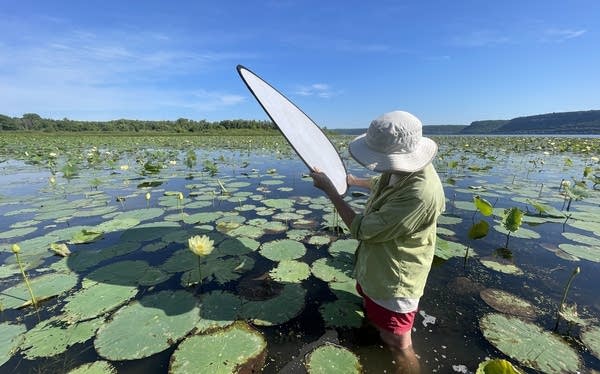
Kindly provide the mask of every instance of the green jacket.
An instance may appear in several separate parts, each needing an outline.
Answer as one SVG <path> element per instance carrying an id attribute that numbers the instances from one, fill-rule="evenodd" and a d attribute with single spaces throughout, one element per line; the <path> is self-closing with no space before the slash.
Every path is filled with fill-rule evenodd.
<path id="1" fill-rule="evenodd" d="M 384 173 L 372 181 L 372 193 L 366 205 L 364 213 L 357 215 L 351 224 L 350 230 L 353 237 L 360 241 L 356 254 L 355 276 L 366 295 L 374 299 L 388 299 L 396 297 L 417 298 L 422 296 L 435 251 L 437 217 L 445 210 L 445 197 L 441 182 L 433 166 L 430 164 L 422 170 L 400 178 L 395 184 L 389 186 L 390 174 Z"/>

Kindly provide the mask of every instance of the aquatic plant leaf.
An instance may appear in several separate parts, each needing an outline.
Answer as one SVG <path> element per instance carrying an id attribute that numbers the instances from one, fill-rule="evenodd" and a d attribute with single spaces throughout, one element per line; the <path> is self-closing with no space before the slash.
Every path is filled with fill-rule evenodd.
<path id="1" fill-rule="evenodd" d="M 262 202 L 265 206 L 276 209 L 287 209 L 293 207 L 294 203 L 294 201 L 289 199 L 264 199 L 266 200 L 262 200 Z"/>
<path id="2" fill-rule="evenodd" d="M 522 223 L 523 213 L 519 208 L 513 207 L 514 208 L 505 209 L 504 216 L 502 220 L 502 224 L 505 229 L 511 232 L 517 231 L 520 227 Z"/>
<path id="3" fill-rule="evenodd" d="M 71 324 L 62 321 L 55 317 L 40 323 L 26 333 L 21 347 L 22 354 L 29 359 L 34 359 L 44 357 L 51 357 L 63 353 L 71 346 L 77 343 L 82 343 L 93 337 L 96 331 L 103 323 L 103 319 L 100 318 L 88 321 Z"/>
<path id="4" fill-rule="evenodd" d="M 499 259 L 482 258 L 480 261 L 484 266 L 488 268 L 502 273 L 514 275 L 522 275 L 525 273 L 515 265 L 507 261 L 503 261 Z"/>
<path id="5" fill-rule="evenodd" d="M 532 323 L 524 321 L 518 318 L 495 313 L 485 315 L 480 321 L 479 324 L 485 338 L 498 349 L 513 359 L 530 368 L 546 373 L 554 373 L 577 372 L 582 364 L 578 353 L 558 336 Z"/>
<path id="6" fill-rule="evenodd" d="M 509 361 L 502 359 L 494 359 L 492 360 L 488 360 L 480 363 L 475 374 L 521 374 L 522 372 L 516 369 Z"/>
<path id="7" fill-rule="evenodd" d="M 224 291 L 213 291 L 209 293 L 203 294 L 201 298 L 202 303 L 200 309 L 200 314 L 201 318 L 196 327 L 201 331 L 206 331 L 214 328 L 225 327 L 237 320 L 241 310 L 242 301 L 240 297 L 231 293 Z"/>
<path id="8" fill-rule="evenodd" d="M 96 350 L 101 357 L 111 361 L 124 360 L 132 360 L 147 357 L 164 350 L 175 344 L 192 330 L 199 320 L 199 310 L 196 299 L 192 294 L 181 290 L 176 291 L 162 291 L 154 294 L 150 294 L 123 307 L 113 314 L 112 319 L 106 323 L 98 330 L 94 343 Z"/>
<path id="9" fill-rule="evenodd" d="M 311 269 L 312 274 L 316 277 L 326 282 L 349 282 L 353 281 L 353 270 L 354 268 L 352 256 L 338 256 L 331 258 L 321 258 L 313 262 Z"/>
<path id="10" fill-rule="evenodd" d="M 306 358 L 305 366 L 308 374 L 344 374 L 361 373 L 362 369 L 360 362 L 357 356 L 346 348 L 330 343 L 326 343 L 312 351 Z"/>
<path id="11" fill-rule="evenodd" d="M 306 249 L 303 244 L 293 240 L 285 239 L 281 240 L 277 240 L 263 243 L 259 251 L 261 255 L 273 261 L 293 260 L 300 258 L 305 255 Z"/>
<path id="12" fill-rule="evenodd" d="M 268 300 L 254 301 L 245 301 L 242 305 L 241 315 L 246 319 L 251 320 L 252 324 L 263 326 L 269 326 L 282 324 L 299 315 L 302 311 L 305 305 L 306 290 L 299 284 L 285 284 L 280 294 Z"/>
<path id="13" fill-rule="evenodd" d="M 71 244 L 81 244 L 90 243 L 102 238 L 104 233 L 101 231 L 95 231 L 95 229 L 82 229 L 74 234 L 68 243 Z"/>
<path id="14" fill-rule="evenodd" d="M 23 228 L 17 228 L 5 231 L 0 232 L 0 239 L 11 239 L 27 235 L 37 230 L 37 227 L 25 227 Z"/>
<path id="15" fill-rule="evenodd" d="M 34 296 L 39 300 L 44 300 L 61 294 L 71 289 L 76 286 L 78 279 L 77 275 L 72 273 L 52 273 L 28 279 L 30 283 Z M 22 282 L 7 289 L 0 291 L 0 303 L 3 309 L 9 309 L 18 308 L 25 305 L 29 305 L 31 301 L 29 292 L 26 283 Z"/>
<path id="16" fill-rule="evenodd" d="M 540 234 L 535 231 L 531 230 L 527 228 L 521 227 L 516 231 L 512 232 L 508 230 L 503 226 L 499 224 L 498 225 L 494 225 L 494 229 L 497 231 L 506 235 L 510 232 L 510 236 L 513 237 L 527 239 L 538 239 L 541 237 Z"/>
<path id="17" fill-rule="evenodd" d="M 21 343 L 24 337 L 23 336 L 26 330 L 26 326 L 19 324 L 13 324 L 8 322 L 0 323 L 0 367 L 12 357 Z"/>
<path id="18" fill-rule="evenodd" d="M 560 249 L 565 252 L 580 259 L 582 259 L 594 262 L 600 262 L 600 247 L 595 247 L 583 245 L 563 244 L 558 245 Z"/>
<path id="19" fill-rule="evenodd" d="M 564 213 L 563 213 L 557 209 L 551 206 L 532 199 L 526 199 L 525 201 L 529 204 L 533 206 L 533 208 L 537 211 L 539 215 L 542 215 L 557 218 L 563 218 L 565 217 Z"/>
<path id="20" fill-rule="evenodd" d="M 508 292 L 501 290 L 492 288 L 488 288 L 481 291 L 480 295 L 484 302 L 491 307 L 500 312 L 528 318 L 536 318 L 536 309 L 531 303 Z"/>
<path id="21" fill-rule="evenodd" d="M 95 232 L 108 233 L 118 231 L 123 231 L 131 228 L 136 226 L 141 222 L 137 219 L 132 217 L 118 217 L 111 220 L 102 223 L 92 228 L 90 231 Z"/>
<path id="22" fill-rule="evenodd" d="M 257 227 L 253 225 L 243 225 L 239 227 L 232 230 L 228 232 L 229 235 L 237 237 L 246 237 L 254 239 L 260 238 L 265 232 L 262 227 Z"/>
<path id="23" fill-rule="evenodd" d="M 480 221 L 476 223 L 471 226 L 468 233 L 468 237 L 473 240 L 484 238 L 488 234 L 489 230 L 489 226 L 488 222 L 484 220 L 480 220 Z"/>
<path id="24" fill-rule="evenodd" d="M 65 314 L 65 318 L 71 322 L 86 320 L 100 316 L 115 309 L 135 297 L 138 291 L 137 287 L 105 283 L 96 283 L 94 282 L 66 298 L 66 303 L 62 310 Z"/>
<path id="25" fill-rule="evenodd" d="M 463 220 L 459 217 L 446 215 L 442 214 L 442 215 L 438 217 L 438 224 L 451 225 L 455 225 L 461 223 Z"/>
<path id="26" fill-rule="evenodd" d="M 475 206 L 480 213 L 485 216 L 490 216 L 493 212 L 493 207 L 491 203 L 485 199 L 480 197 L 481 196 L 477 195 L 473 197 L 473 201 Z"/>
<path id="27" fill-rule="evenodd" d="M 50 246 L 50 250 L 54 252 L 56 254 L 63 257 L 66 257 L 71 254 L 71 252 L 65 243 L 51 243 Z"/>
<path id="28" fill-rule="evenodd" d="M 345 300 L 349 302 L 362 305 L 362 297 L 358 293 L 356 289 L 356 280 L 352 280 L 347 282 L 329 282 L 328 286 L 331 291 L 338 299 Z"/>
<path id="29" fill-rule="evenodd" d="M 309 265 L 305 263 L 293 260 L 282 260 L 277 266 L 277 267 L 270 271 L 269 274 L 272 279 L 280 282 L 293 283 L 299 283 L 303 280 L 307 279 L 311 274 Z"/>
<path id="30" fill-rule="evenodd" d="M 330 243 L 331 239 L 329 236 L 323 235 L 316 235 L 310 237 L 307 242 L 309 244 L 319 246 L 325 245 Z"/>
<path id="31" fill-rule="evenodd" d="M 88 274 L 86 277 L 87 278 L 96 282 L 118 284 L 126 286 L 151 285 L 160 283 L 166 279 L 165 277 L 154 277 L 146 278 L 146 273 L 152 269 L 147 262 L 139 260 L 127 260 L 112 263 L 97 269 Z"/>
<path id="32" fill-rule="evenodd" d="M 136 227 L 125 230 L 121 235 L 120 239 L 123 241 L 136 242 L 145 242 L 160 239 L 164 236 L 176 230 L 181 226 L 176 222 L 156 222 L 154 223 L 149 223 L 136 226 Z"/>
<path id="33" fill-rule="evenodd" d="M 581 333 L 581 339 L 586 346 L 590 351 L 596 358 L 600 359 L 600 326 L 594 326 L 586 329 Z"/>
<path id="34" fill-rule="evenodd" d="M 245 237 L 240 237 L 233 239 L 234 238 L 227 239 L 222 242 L 218 244 L 218 250 L 213 253 L 220 257 L 228 255 L 238 255 L 247 254 L 256 251 L 259 247 L 261 242 Z"/>
<path id="35" fill-rule="evenodd" d="M 243 322 L 237 322 L 231 326 L 208 334 L 190 336 L 181 343 L 171 357 L 169 368 L 169 374 L 186 374 L 191 372 L 204 373 L 248 373 L 260 372 L 265 361 L 267 343 L 263 335 Z"/>
<path id="36" fill-rule="evenodd" d="M 355 239 L 340 239 L 333 242 L 329 247 L 328 251 L 333 257 L 337 254 L 342 252 L 353 255 L 355 253 L 359 243 L 359 241 Z"/>
<path id="37" fill-rule="evenodd" d="M 593 237 L 588 235 L 584 235 L 576 233 L 568 232 L 563 232 L 562 235 L 566 238 L 573 241 L 583 244 L 597 247 L 599 251 L 600 249 L 600 238 Z"/>
<path id="38" fill-rule="evenodd" d="M 113 365 L 106 361 L 97 361 L 81 365 L 74 369 L 66 373 L 68 374 L 117 374 L 117 369 Z"/>
<path id="39" fill-rule="evenodd" d="M 331 302 L 327 302 L 318 307 L 326 327 L 333 328 L 356 328 L 361 327 L 364 318 L 364 314 L 361 303 L 353 302 L 346 299 L 341 299 Z"/>
<path id="40" fill-rule="evenodd" d="M 464 257 L 466 254 L 467 247 L 460 243 L 450 241 L 437 237 L 436 240 L 435 256 L 442 259 L 447 260 L 453 257 Z M 476 252 L 472 249 L 469 249 L 469 256 L 471 257 L 476 256 Z"/>

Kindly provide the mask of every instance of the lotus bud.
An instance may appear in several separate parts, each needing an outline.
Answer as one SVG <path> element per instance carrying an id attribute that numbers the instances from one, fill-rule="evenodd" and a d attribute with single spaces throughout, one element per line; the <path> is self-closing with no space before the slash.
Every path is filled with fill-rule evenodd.
<path id="1" fill-rule="evenodd" d="M 16 254 L 20 253 L 20 249 L 21 250 L 19 245 L 15 244 L 14 243 L 11 247 L 12 252 L 15 254 Z"/>
<path id="2" fill-rule="evenodd" d="M 121 170 L 125 171 L 129 169 L 129 166 L 125 164 L 126 165 L 121 165 L 120 168 Z"/>
<path id="3" fill-rule="evenodd" d="M 182 199 L 184 198 L 182 193 L 180 192 L 179 192 L 177 197 L 179 201 L 180 200 L 184 200 Z"/>
<path id="4" fill-rule="evenodd" d="M 145 194 L 145 198 L 147 201 L 150 200 L 151 196 L 150 192 L 148 192 Z"/>
<path id="5" fill-rule="evenodd" d="M 580 271 L 581 271 L 579 266 L 578 266 L 574 269 L 573 274 L 576 275 L 580 273 Z"/>
<path id="6" fill-rule="evenodd" d="M 49 179 L 49 183 L 53 185 L 57 182 L 56 181 L 55 176 L 50 176 Z"/>

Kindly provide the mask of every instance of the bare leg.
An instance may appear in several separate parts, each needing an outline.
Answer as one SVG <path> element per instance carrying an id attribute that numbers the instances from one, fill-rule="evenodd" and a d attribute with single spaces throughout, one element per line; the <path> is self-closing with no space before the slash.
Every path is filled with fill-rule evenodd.
<path id="1" fill-rule="evenodd" d="M 410 330 L 406 333 L 401 335 L 397 335 L 385 330 L 379 329 L 381 339 L 388 345 L 396 362 L 397 374 L 420 374 L 420 365 L 412 346 L 411 332 Z"/>

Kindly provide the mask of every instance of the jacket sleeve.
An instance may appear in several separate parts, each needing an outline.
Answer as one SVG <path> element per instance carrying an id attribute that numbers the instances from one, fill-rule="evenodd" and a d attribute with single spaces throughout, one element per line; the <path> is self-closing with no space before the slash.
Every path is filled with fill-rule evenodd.
<path id="1" fill-rule="evenodd" d="M 407 236 L 419 230 L 423 225 L 429 221 L 430 213 L 428 208 L 422 199 L 413 195 L 409 197 L 401 196 L 395 198 L 383 204 L 379 210 L 370 212 L 366 214 L 357 214 L 351 224 L 350 230 L 353 238 L 363 241 L 375 242 L 384 242 L 398 237 Z"/>

